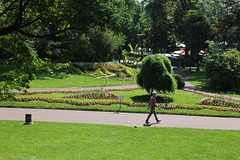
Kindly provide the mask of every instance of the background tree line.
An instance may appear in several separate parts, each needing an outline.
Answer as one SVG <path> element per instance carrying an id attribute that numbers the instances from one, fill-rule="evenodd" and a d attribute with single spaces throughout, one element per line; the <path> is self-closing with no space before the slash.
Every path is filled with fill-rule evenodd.
<path id="1" fill-rule="evenodd" d="M 154 53 L 162 53 L 174 51 L 176 46 L 176 42 L 181 42 L 186 44 L 185 52 L 187 53 L 185 58 L 189 61 L 195 63 L 198 67 L 202 57 L 198 55 L 199 51 L 208 48 L 209 54 L 220 53 L 231 49 L 235 49 L 239 50 L 240 46 L 239 34 L 240 30 L 239 18 L 240 12 L 240 4 L 239 0 L 212 0 L 208 1 L 204 0 L 144 0 L 140 1 L 136 0 L 92 0 L 88 1 L 82 0 L 43 0 L 39 1 L 23 0 L 0 0 L 0 64 L 12 64 L 17 70 L 8 78 L 9 82 L 5 81 L 6 85 L 1 85 L 1 89 L 8 86 L 16 86 L 14 88 L 28 84 L 30 80 L 34 79 L 34 74 L 43 70 L 51 71 L 51 67 L 59 68 L 62 65 L 55 66 L 43 59 L 47 58 L 57 62 L 80 61 L 107 61 L 122 58 L 121 51 L 124 49 L 129 50 L 128 44 L 136 45 L 137 43 L 142 48 L 152 48 Z M 187 54 L 190 49 L 192 54 Z"/>

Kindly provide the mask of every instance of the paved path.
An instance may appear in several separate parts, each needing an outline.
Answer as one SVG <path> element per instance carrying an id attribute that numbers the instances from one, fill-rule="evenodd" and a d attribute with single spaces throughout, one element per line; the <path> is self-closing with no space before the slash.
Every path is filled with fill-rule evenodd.
<path id="1" fill-rule="evenodd" d="M 118 89 L 131 88 L 135 88 L 139 86 L 136 84 L 131 84 L 129 85 L 119 85 L 111 86 L 95 87 L 77 87 L 61 88 L 44 88 L 26 89 L 29 91 L 42 91 L 46 90 L 48 91 L 67 90 L 88 90 L 95 89 L 99 89 L 103 88 L 104 89 Z"/>
<path id="2" fill-rule="evenodd" d="M 85 111 L 61 110 L 45 109 L 35 109 L 13 108 L 0 108 L 0 120 L 14 120 L 25 121 L 25 114 L 32 114 L 32 121 L 39 121 L 54 122 L 77 123 L 107 124 L 108 125 L 116 125 L 144 127 L 149 127 L 143 124 L 148 114 L 137 113 L 109 112 Z M 158 117 L 162 120 L 158 125 L 152 116 L 150 120 L 152 123 L 151 127 L 166 127 L 187 128 L 210 129 L 235 130 L 240 130 L 240 118 L 229 118 L 211 117 L 195 116 L 173 115 L 158 114 Z"/>

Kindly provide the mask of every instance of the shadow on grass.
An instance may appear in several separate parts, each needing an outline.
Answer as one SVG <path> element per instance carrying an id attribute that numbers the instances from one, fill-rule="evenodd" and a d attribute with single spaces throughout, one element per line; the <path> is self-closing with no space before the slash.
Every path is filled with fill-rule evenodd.
<path id="1" fill-rule="evenodd" d="M 200 82 L 200 85 L 199 83 L 198 87 L 208 89 L 210 88 L 210 82 L 206 77 L 206 76 L 205 72 L 191 72 L 190 74 L 189 81 L 193 81 Z"/>
<path id="2" fill-rule="evenodd" d="M 150 96 L 148 95 L 143 95 L 139 96 L 129 97 L 135 102 L 141 102 L 139 103 L 145 102 L 149 102 L 150 98 Z M 166 95 L 167 96 L 160 95 L 162 96 L 158 95 L 156 98 L 157 103 L 168 103 L 173 102 L 173 99 L 170 97 Z"/>
<path id="3" fill-rule="evenodd" d="M 194 70 L 190 71 L 189 69 L 180 69 L 179 71 L 184 73 L 189 77 L 188 81 L 198 84 L 196 86 L 203 89 L 209 90 L 213 90 L 213 89 L 210 85 L 210 81 L 211 80 L 207 79 L 206 74 L 204 71 L 198 72 L 197 72 Z"/>
<path id="4" fill-rule="evenodd" d="M 55 73 L 50 74 L 52 73 L 44 73 L 40 75 L 37 76 L 37 79 L 40 80 L 47 80 L 47 77 L 50 77 L 56 79 L 63 79 L 68 77 L 70 76 L 62 72 L 53 72 Z"/>

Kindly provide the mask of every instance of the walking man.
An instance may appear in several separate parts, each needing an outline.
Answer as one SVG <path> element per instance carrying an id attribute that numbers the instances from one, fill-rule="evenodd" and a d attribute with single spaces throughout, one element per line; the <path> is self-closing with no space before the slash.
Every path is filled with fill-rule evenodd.
<path id="1" fill-rule="evenodd" d="M 150 99 L 148 110 L 149 110 L 149 106 L 150 108 L 151 109 L 149 114 L 146 120 L 146 124 L 147 124 L 151 123 L 149 121 L 149 119 L 153 113 L 155 117 L 157 123 L 161 122 L 159 121 L 162 121 L 157 118 L 157 114 L 155 108 L 156 106 L 157 108 L 156 101 L 156 97 L 157 93 L 154 91 L 153 90 L 152 95 Z"/>

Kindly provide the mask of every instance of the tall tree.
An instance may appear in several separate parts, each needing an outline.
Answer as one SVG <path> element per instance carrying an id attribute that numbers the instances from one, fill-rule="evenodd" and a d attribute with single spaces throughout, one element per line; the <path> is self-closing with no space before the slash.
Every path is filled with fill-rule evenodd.
<path id="1" fill-rule="evenodd" d="M 150 38 L 151 42 L 151 46 L 153 50 L 153 53 L 156 53 L 160 51 L 167 52 L 169 51 L 169 45 L 171 45 L 171 43 L 174 43 L 171 38 L 171 24 L 169 20 L 168 19 L 168 15 L 166 11 L 167 9 L 167 0 L 151 0 L 147 1 L 146 9 L 149 14 L 151 18 L 150 24 L 151 22 L 151 29 L 150 27 L 147 33 Z"/>
<path id="2" fill-rule="evenodd" d="M 128 44 L 132 44 L 134 47 L 140 41 L 140 37 L 138 36 L 141 32 L 140 20 L 141 6 L 139 1 L 135 0 L 116 0 L 114 1 L 110 1 L 103 7 L 105 12 L 105 14 L 110 22 L 109 28 L 113 29 L 115 31 L 120 32 L 124 35 L 126 36 L 126 42 L 125 49 L 129 49 L 127 45 Z"/>
<path id="3" fill-rule="evenodd" d="M 186 44 L 185 55 L 186 53 L 186 58 L 189 59 L 197 64 L 197 71 L 199 71 L 199 61 L 202 59 L 199 55 L 200 50 L 203 50 L 207 48 L 206 40 L 208 40 L 212 37 L 210 36 L 211 31 L 209 23 L 206 20 L 202 14 L 202 10 L 198 7 L 197 7 L 195 2 L 182 1 L 178 2 L 177 7 L 174 13 L 174 23 L 175 28 L 174 32 L 176 36 L 178 39 Z M 191 54 L 189 56 L 188 51 L 191 50 Z"/>
<path id="4" fill-rule="evenodd" d="M 211 0 L 207 1 L 203 0 L 199 0 L 199 4 L 202 9 L 203 9 L 203 13 L 204 15 L 210 23 L 215 32 L 214 33 L 214 37 L 215 37 L 214 41 L 219 45 L 216 46 L 220 49 L 226 50 L 232 48 L 236 48 L 240 49 L 240 41 L 239 37 L 240 31 L 240 20 L 239 22 L 240 14 L 240 1 L 238 0 L 230 0 L 226 1 L 218 0 Z"/>
<path id="5" fill-rule="evenodd" d="M 3 91 L 9 92 L 12 89 L 16 89 L 20 90 L 23 88 L 29 87 L 29 82 L 34 79 L 34 75 L 42 70 L 50 70 L 51 63 L 39 59 L 34 48 L 33 43 L 36 39 L 34 38 L 46 38 L 55 40 L 68 35 L 68 31 L 77 28 L 73 25 L 80 17 L 82 18 L 81 22 L 88 17 L 86 15 L 92 15 L 89 7 L 98 8 L 100 0 L 94 0 L 88 1 L 80 0 L 43 0 L 39 1 L 23 0 L 0 0 L 0 7 L 0 55 L 8 55 L 0 60 L 0 64 L 12 64 L 13 68 L 12 72 L 8 75 L 0 74 L 0 97 L 3 96 Z M 100 2 L 106 2 L 104 0 Z"/>
<path id="6" fill-rule="evenodd" d="M 52 1 L 46 0 L 37 1 L 25 0 L 13 0 L 7 1 L 1 0 L 0 5 L 1 12 L 0 15 L 1 20 L 0 35 L 1 36 L 7 35 L 11 33 L 18 33 L 30 37 L 42 38 L 49 37 L 53 37 L 73 28 L 71 24 L 77 20 L 78 20 L 79 16 L 85 12 L 89 7 L 100 1 L 98 0 L 85 1 L 83 0 L 69 0 L 71 1 L 63 0 L 50 0 Z M 44 32 L 39 33 L 40 28 Z"/>

